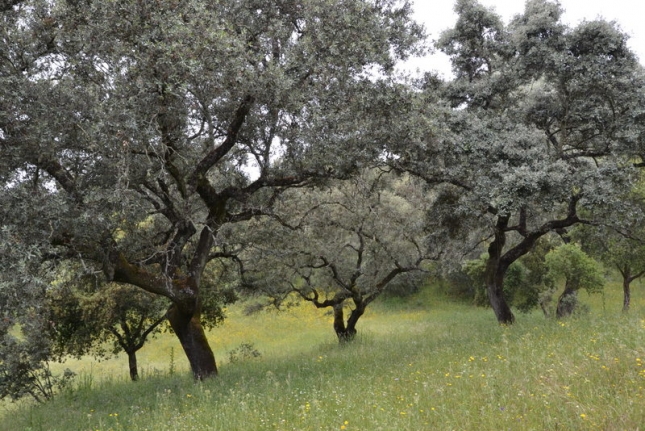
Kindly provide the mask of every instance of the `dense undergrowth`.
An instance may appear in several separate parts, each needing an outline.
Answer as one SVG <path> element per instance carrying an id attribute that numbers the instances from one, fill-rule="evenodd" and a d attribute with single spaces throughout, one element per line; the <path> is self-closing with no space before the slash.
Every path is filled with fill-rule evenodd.
<path id="1" fill-rule="evenodd" d="M 377 303 L 359 324 L 360 336 L 353 344 L 338 346 L 331 327 L 331 317 L 310 307 L 295 307 L 286 312 L 265 312 L 245 317 L 240 306 L 231 308 L 226 323 L 210 334 L 220 362 L 220 377 L 196 384 L 192 381 L 179 346 L 169 333 L 154 341 L 140 354 L 144 377 L 137 383 L 128 382 L 125 358 L 96 363 L 89 358 L 64 364 L 80 372 L 74 388 L 43 405 L 5 405 L 1 413 L 0 430 L 393 430 L 591 430 L 636 430 L 645 423 L 645 302 L 636 284 L 631 314 L 621 315 L 620 288 L 615 282 L 607 288 L 605 295 L 581 296 L 590 306 L 590 314 L 562 321 L 546 319 L 540 313 L 520 314 L 514 326 L 502 327 L 496 324 L 492 311 L 453 302 L 429 289 L 404 300 L 390 300 Z M 261 357 L 243 357 L 231 363 L 226 354 L 245 342 L 261 353 Z"/>

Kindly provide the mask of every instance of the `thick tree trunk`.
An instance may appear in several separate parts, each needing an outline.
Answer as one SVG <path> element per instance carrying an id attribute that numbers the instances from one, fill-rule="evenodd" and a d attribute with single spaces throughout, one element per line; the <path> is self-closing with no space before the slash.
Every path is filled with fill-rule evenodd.
<path id="1" fill-rule="evenodd" d="M 559 318 L 567 317 L 573 314 L 577 305 L 577 289 L 567 283 L 564 291 L 559 298 L 556 311 L 556 317 Z"/>
<path id="2" fill-rule="evenodd" d="M 486 286 L 489 300 L 497 319 L 500 324 L 514 324 L 515 318 L 505 298 L 503 290 L 504 277 L 509 264 L 504 263 L 501 258 L 505 243 L 505 229 L 508 223 L 508 217 L 499 217 L 495 231 L 495 237 L 489 246 L 488 251 L 489 257 L 486 268 Z"/>
<path id="3" fill-rule="evenodd" d="M 179 258 L 175 259 L 173 253 L 180 253 L 184 243 L 193 233 L 192 229 L 180 230 L 181 236 L 170 242 L 179 246 L 169 249 L 165 274 L 155 274 L 129 262 L 124 255 L 116 250 L 116 245 L 111 238 L 106 245 L 108 257 L 104 270 L 108 280 L 131 284 L 152 293 L 167 297 L 174 302 L 168 311 L 166 316 L 172 328 L 177 336 L 188 359 L 195 379 L 200 380 L 217 374 L 215 359 L 200 321 L 201 307 L 199 296 L 199 285 L 213 242 L 214 234 L 226 215 L 226 199 L 218 200 L 211 196 L 216 202 L 212 204 L 206 225 L 202 230 L 194 255 L 189 262 L 189 277 L 177 276 Z M 200 191 L 208 194 L 209 190 Z M 200 187 L 206 187 L 203 182 Z"/>
<path id="4" fill-rule="evenodd" d="M 360 307 L 353 310 L 348 320 L 347 324 L 347 328 L 356 332 L 355 328 L 357 323 L 359 319 L 364 313 L 365 310 L 364 307 Z"/>
<path id="5" fill-rule="evenodd" d="M 335 305 L 334 308 L 334 329 L 340 343 L 348 342 L 354 340 L 357 333 L 356 326 L 358 321 L 365 311 L 366 305 L 362 303 L 355 303 L 356 307 L 351 313 L 345 325 L 344 316 L 343 304 Z"/>
<path id="6" fill-rule="evenodd" d="M 625 313 L 629 312 L 631 295 L 630 286 L 632 280 L 628 275 L 627 277 L 623 277 L 623 289 L 624 295 L 623 306 L 622 311 Z"/>
<path id="7" fill-rule="evenodd" d="M 576 212 L 576 207 L 581 195 L 573 195 L 570 200 L 567 217 L 563 219 L 547 221 L 538 228 L 531 231 L 527 230 L 527 212 L 525 207 L 520 209 L 518 222 L 516 226 L 509 227 L 510 214 L 498 214 L 495 209 L 489 211 L 497 216 L 497 221 L 494 230 L 494 238 L 488 248 L 489 259 L 486 270 L 486 281 L 488 294 L 491 305 L 500 324 L 513 324 L 515 319 L 504 296 L 503 287 L 504 278 L 506 271 L 511 264 L 524 255 L 530 252 L 538 239 L 552 231 L 556 231 L 563 236 L 565 232 L 564 228 L 568 227 L 580 222 Z M 507 231 L 515 231 L 523 237 L 520 242 L 505 252 L 506 235 Z"/>
<path id="8" fill-rule="evenodd" d="M 504 273 L 498 270 L 496 271 L 487 278 L 487 291 L 489 300 L 497 319 L 500 324 L 514 324 L 515 318 L 505 298 L 503 290 Z"/>
<path id="9" fill-rule="evenodd" d="M 357 334 L 356 325 L 358 321 L 365 311 L 365 305 L 361 304 L 356 306 L 356 307 L 351 313 L 348 319 L 347 324 L 347 331 L 352 334 L 351 339 L 354 339 L 355 335 Z"/>
<path id="10" fill-rule="evenodd" d="M 486 284 L 489 301 L 499 323 L 502 324 L 514 324 L 515 318 L 504 296 L 503 287 L 505 273 L 505 269 L 501 264 L 500 260 L 489 254 L 489 259 L 487 263 L 486 274 Z"/>
<path id="11" fill-rule="evenodd" d="M 356 334 L 356 330 L 355 327 L 350 329 L 345 325 L 344 316 L 343 303 L 340 303 L 333 306 L 334 317 L 333 326 L 335 332 L 337 336 L 340 343 L 348 342 L 353 340 Z"/>
<path id="12" fill-rule="evenodd" d="M 214 355 L 209 345 L 203 328 L 200 322 L 200 310 L 198 306 L 191 312 L 184 311 L 178 305 L 173 305 L 169 310 L 167 315 L 170 324 L 178 338 L 189 361 L 194 376 L 196 380 L 202 380 L 209 377 L 217 375 L 217 369 Z"/>
<path id="13" fill-rule="evenodd" d="M 136 381 L 139 379 L 137 362 L 136 351 L 127 351 L 129 367 L 130 376 L 132 381 Z"/>

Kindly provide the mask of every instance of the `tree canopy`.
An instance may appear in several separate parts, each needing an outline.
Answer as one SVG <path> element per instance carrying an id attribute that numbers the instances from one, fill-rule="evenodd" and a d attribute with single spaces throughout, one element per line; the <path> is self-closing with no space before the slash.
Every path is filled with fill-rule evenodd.
<path id="1" fill-rule="evenodd" d="M 552 283 L 556 283 L 560 279 L 564 279 L 565 283 L 565 288 L 558 301 L 556 312 L 557 317 L 565 317 L 570 315 L 575 311 L 577 304 L 577 290 L 584 289 L 591 293 L 601 292 L 604 287 L 605 281 L 603 276 L 601 266 L 584 252 L 578 244 L 568 243 L 555 248 L 546 255 L 546 266 L 548 269 L 548 277 Z"/>
<path id="2" fill-rule="evenodd" d="M 423 192 L 423 184 L 408 175 L 398 176 L 389 171 L 377 169 L 364 171 L 350 180 L 336 181 L 315 190 L 292 189 L 274 209 L 271 219 L 238 228 L 248 231 L 245 237 L 249 249 L 241 255 L 244 261 L 245 284 L 273 298 L 277 305 L 287 296 L 294 293 L 319 308 L 332 308 L 334 315 L 334 329 L 341 342 L 353 339 L 357 332 L 356 325 L 370 303 L 386 291 L 392 282 L 403 275 L 423 270 L 430 260 L 436 260 L 441 253 L 440 240 L 430 231 L 426 231 L 425 214 L 433 204 Z M 349 318 L 345 319 L 345 309 L 350 306 Z"/>
<path id="3" fill-rule="evenodd" d="M 371 126 L 384 121 L 384 113 L 370 108 L 370 101 L 384 91 L 395 63 L 420 47 L 422 29 L 411 20 L 408 1 L 327 0 L 206 2 L 197 0 L 155 3 L 124 0 L 119 2 L 26 0 L 5 4 L 1 12 L 4 32 L 0 60 L 0 181 L 4 244 L 18 243 L 43 251 L 40 258 L 56 264 L 66 260 L 80 261 L 90 273 L 100 271 L 107 281 L 128 284 L 171 300 L 168 320 L 182 344 L 196 379 L 216 373 L 215 361 L 200 323 L 202 275 L 209 261 L 230 256 L 225 239 L 217 235 L 222 226 L 264 213 L 284 189 L 330 176 L 344 177 L 379 153 Z M 16 324 L 21 314 L 12 308 L 9 318 Z"/>
<path id="4" fill-rule="evenodd" d="M 622 195 L 632 187 L 636 178 L 634 160 L 638 160 L 642 138 L 643 74 L 635 56 L 627 46 L 627 35 L 614 24 L 602 20 L 586 21 L 572 29 L 561 22 L 562 8 L 558 3 L 542 0 L 528 1 L 524 12 L 505 25 L 499 16 L 474 0 L 458 0 L 455 7 L 458 17 L 455 27 L 443 33 L 436 45 L 451 58 L 455 78 L 445 83 L 429 75 L 424 90 L 434 95 L 437 114 L 432 122 L 432 133 L 423 139 L 397 145 L 393 150 L 393 163 L 422 177 L 430 184 L 447 184 L 451 186 L 456 218 L 476 227 L 488 248 L 487 283 L 488 296 L 499 323 L 511 323 L 515 320 L 503 293 L 504 277 L 511 264 L 531 250 L 539 238 L 550 232 L 564 233 L 569 226 L 593 222 L 596 211 L 622 205 Z"/>
<path id="5" fill-rule="evenodd" d="M 54 334 L 87 318 L 97 323 L 77 347 L 85 353 L 89 341 L 100 339 L 118 324 L 125 332 L 138 325 L 124 307 L 124 293 L 136 289 L 154 327 L 163 314 L 181 343 L 196 380 L 217 374 L 217 366 L 203 327 L 218 320 L 218 305 L 233 282 L 215 277 L 236 268 L 242 288 L 262 288 L 277 297 L 293 291 L 318 307 L 333 306 L 338 338 L 352 338 L 364 309 L 400 275 L 421 269 L 425 260 L 442 258 L 455 267 L 487 250 L 479 267 L 489 301 L 500 324 L 516 319 L 504 294 L 505 277 L 527 278 L 531 271 L 516 263 L 549 234 L 567 238 L 567 229 L 580 224 L 595 226 L 614 211 L 622 211 L 625 226 L 630 225 L 627 194 L 638 181 L 637 169 L 645 165 L 643 69 L 627 46 L 627 35 L 615 24 L 601 20 L 585 21 L 572 28 L 563 23 L 560 3 L 547 0 L 527 0 L 525 11 L 507 22 L 475 0 L 456 0 L 457 23 L 437 40 L 436 47 L 451 57 L 454 77 L 445 80 L 430 72 L 416 80 L 398 75 L 396 63 L 425 49 L 424 29 L 412 20 L 409 0 L 334 0 L 138 1 L 14 0 L 0 4 L 0 292 L 0 373 L 49 376 L 41 365 L 57 354 Z M 56 300 L 84 297 L 86 308 L 75 306 L 55 314 Z M 524 292 L 526 307 L 535 306 L 539 291 Z M 133 350 L 142 340 L 134 338 L 120 347 Z M 59 282 L 71 267 L 75 273 L 69 284 Z M 546 249 L 528 265 L 542 266 Z M 544 282 L 544 272 L 535 271 L 535 285 Z M 353 308 L 346 322 L 343 307 L 351 301 Z M 583 285 L 571 280 L 570 293 Z"/>

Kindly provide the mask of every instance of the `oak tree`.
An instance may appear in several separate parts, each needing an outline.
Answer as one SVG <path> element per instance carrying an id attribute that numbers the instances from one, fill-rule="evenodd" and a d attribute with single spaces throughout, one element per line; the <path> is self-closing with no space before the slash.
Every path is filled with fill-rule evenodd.
<path id="1" fill-rule="evenodd" d="M 4 2 L 0 11 L 3 33 L 0 48 L 0 183 L 2 199 L 2 226 L 11 232 L 4 240 L 42 251 L 41 258 L 56 265 L 69 260 L 80 264 L 90 273 L 101 272 L 107 281 L 130 285 L 171 301 L 167 317 L 185 352 L 197 380 L 217 373 L 216 362 L 202 325 L 202 280 L 208 262 L 229 257 L 226 238 L 219 234 L 224 225 L 250 219 L 270 207 L 283 190 L 330 176 L 347 176 L 363 162 L 381 154 L 374 133 L 391 113 L 373 109 L 371 101 L 388 88 L 395 63 L 421 47 L 422 29 L 410 19 L 411 7 L 406 0 L 293 0 L 185 1 L 179 2 L 27 0 Z M 14 324 L 19 323 L 19 309 L 5 311 Z M 2 272 L 13 272 L 16 267 L 4 266 Z"/>
<path id="2" fill-rule="evenodd" d="M 455 209 L 454 221 L 467 220 L 479 235 L 473 240 L 487 243 L 486 281 L 488 297 L 499 323 L 511 324 L 515 318 L 504 295 L 504 279 L 511 264 L 530 252 L 540 238 L 551 232 L 563 234 L 570 226 L 592 221 L 596 210 L 621 204 L 621 196 L 635 182 L 633 159 L 640 153 L 642 130 L 643 72 L 635 56 L 627 46 L 627 35 L 614 23 L 601 20 L 585 21 L 572 28 L 561 22 L 563 10 L 558 3 L 545 0 L 529 0 L 523 13 L 505 24 L 498 15 L 475 0 L 458 0 L 455 7 L 458 17 L 456 25 L 442 34 L 436 46 L 451 57 L 454 78 L 445 83 L 429 75 L 425 92 L 445 101 L 445 108 L 429 122 L 428 135 L 392 149 L 399 156 L 394 162 L 422 177 L 430 184 L 447 184 L 452 190 L 451 206 Z"/>
<path id="3" fill-rule="evenodd" d="M 290 294 L 296 293 L 300 298 L 318 308 L 330 308 L 333 314 L 333 327 L 339 342 L 352 341 L 357 333 L 357 323 L 370 304 L 387 290 L 397 280 L 408 274 L 422 272 L 425 264 L 438 258 L 438 239 L 426 229 L 425 214 L 432 205 L 419 181 L 406 175 L 400 176 L 379 169 L 365 170 L 361 175 L 341 182 L 333 182 L 316 190 L 292 190 L 288 199 L 275 207 L 271 216 L 252 229 L 251 246 L 245 255 L 245 284 L 269 296 L 277 306 Z"/>
<path id="4" fill-rule="evenodd" d="M 604 287 L 605 281 L 602 271 L 601 266 L 583 251 L 578 244 L 572 243 L 568 243 L 555 248 L 546 255 L 546 265 L 548 269 L 548 276 L 552 283 L 557 283 L 560 279 L 564 279 L 565 285 L 564 289 L 558 300 L 556 311 L 556 317 L 559 318 L 570 316 L 575 312 L 578 306 L 577 293 L 580 289 L 584 289 L 591 293 L 601 292 Z"/>

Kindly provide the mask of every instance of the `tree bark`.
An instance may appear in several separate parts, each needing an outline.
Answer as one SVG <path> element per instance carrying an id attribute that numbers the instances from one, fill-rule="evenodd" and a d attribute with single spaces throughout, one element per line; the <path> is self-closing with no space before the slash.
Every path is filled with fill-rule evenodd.
<path id="1" fill-rule="evenodd" d="M 503 285 L 505 274 L 509 266 L 524 255 L 530 252 L 538 239 L 552 231 L 558 231 L 563 234 L 565 228 L 584 221 L 580 220 L 577 215 L 577 204 L 582 195 L 571 195 L 566 218 L 548 221 L 532 231 L 527 230 L 527 213 L 525 208 L 520 209 L 518 225 L 509 227 L 510 214 L 498 214 L 496 209 L 489 210 L 498 217 L 494 229 L 494 238 L 488 249 L 489 258 L 486 270 L 486 280 L 488 296 L 492 307 L 500 324 L 510 324 L 514 323 L 515 318 L 504 296 Z M 521 241 L 504 253 L 507 231 L 515 231 L 523 237 Z"/>
<path id="2" fill-rule="evenodd" d="M 622 311 L 625 313 L 629 312 L 631 295 L 630 286 L 632 280 L 628 275 L 627 277 L 623 277 L 623 289 L 624 295 L 623 306 Z"/>
<path id="3" fill-rule="evenodd" d="M 333 306 L 334 317 L 333 326 L 335 332 L 337 336 L 340 343 L 348 342 L 353 340 L 356 334 L 356 330 L 355 327 L 350 329 L 345 325 L 344 316 L 343 303 L 340 303 Z"/>
<path id="4" fill-rule="evenodd" d="M 559 318 L 567 317 L 573 314 L 577 304 L 577 289 L 573 286 L 572 286 L 567 282 L 565 289 L 561 296 L 559 297 L 556 312 L 556 317 Z"/>
<path id="5" fill-rule="evenodd" d="M 508 217 L 499 217 L 496 227 L 494 239 L 489 246 L 488 251 L 489 257 L 486 268 L 486 285 L 489 300 L 497 319 L 500 324 L 514 324 L 515 318 L 505 298 L 503 290 L 504 277 L 509 264 L 505 263 L 501 258 L 506 239 L 504 230 L 508 223 Z"/>
<path id="6" fill-rule="evenodd" d="M 487 291 L 489 300 L 497 319 L 500 324 L 514 324 L 515 318 L 504 296 L 503 287 L 505 272 L 499 265 L 489 261 L 489 265 L 493 267 L 487 273 Z"/>
<path id="7" fill-rule="evenodd" d="M 200 321 L 201 313 L 201 305 L 199 299 L 199 285 L 201 274 L 206 263 L 208 253 L 212 244 L 212 230 L 207 225 L 202 232 L 194 258 L 190 265 L 193 276 L 186 280 L 175 278 L 169 282 L 166 278 L 152 274 L 141 268 L 128 262 L 120 252 L 111 258 L 113 267 L 111 280 L 130 284 L 140 287 L 149 292 L 165 296 L 174 302 L 167 313 L 168 320 L 178 338 L 189 361 L 194 377 L 198 380 L 217 375 L 217 370 L 214 355 L 209 345 L 203 328 Z"/>
<path id="8" fill-rule="evenodd" d="M 624 294 L 623 307 L 622 312 L 626 313 L 629 311 L 631 299 L 631 282 L 645 275 L 645 270 L 632 275 L 630 266 L 627 263 L 623 266 L 617 265 L 619 271 L 623 279 L 623 290 Z"/>
<path id="9" fill-rule="evenodd" d="M 333 306 L 334 314 L 334 324 L 333 322 L 334 329 L 340 343 L 350 342 L 354 340 L 357 333 L 356 326 L 358 321 L 365 311 L 367 304 L 361 303 L 357 303 L 354 300 L 356 308 L 351 313 L 345 324 L 344 316 L 343 303 Z"/>
<path id="10" fill-rule="evenodd" d="M 210 347 L 203 328 L 200 322 L 201 311 L 199 306 L 191 307 L 187 310 L 175 304 L 168 310 L 168 319 L 170 324 L 178 338 L 189 361 L 192 372 L 196 380 L 200 380 L 217 375 L 217 369 L 214 355 Z"/>
<path id="11" fill-rule="evenodd" d="M 136 350 L 132 351 L 127 351 L 129 367 L 130 376 L 132 381 L 136 381 L 139 379 L 137 362 L 136 351 Z"/>
<path id="12" fill-rule="evenodd" d="M 351 339 L 354 339 L 356 334 L 357 334 L 356 325 L 361 316 L 364 314 L 366 306 L 362 304 L 356 304 L 356 308 L 352 311 L 347 321 L 347 331 L 352 334 Z M 347 340 L 350 341 L 352 340 Z"/>

